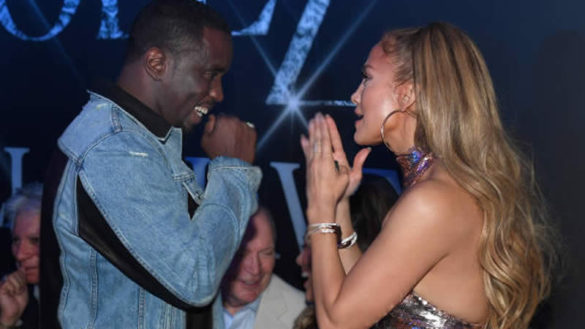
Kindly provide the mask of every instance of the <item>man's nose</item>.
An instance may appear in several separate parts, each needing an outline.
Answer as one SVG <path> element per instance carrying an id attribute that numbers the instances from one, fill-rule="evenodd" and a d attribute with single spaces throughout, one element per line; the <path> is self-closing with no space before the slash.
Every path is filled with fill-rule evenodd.
<path id="1" fill-rule="evenodd" d="M 248 255 L 246 258 L 245 263 L 245 267 L 247 271 L 251 274 L 258 275 L 261 271 L 260 260 L 258 255 L 256 254 L 252 254 L 254 255 Z"/>
<path id="2" fill-rule="evenodd" d="M 14 247 L 14 256 L 18 261 L 22 261 L 29 257 L 32 253 L 33 249 L 31 245 L 25 242 L 18 242 Z"/>
<path id="3" fill-rule="evenodd" d="M 221 78 L 217 78 L 213 80 L 211 89 L 210 90 L 210 96 L 218 103 L 222 101 L 224 97 L 223 91 Z"/>

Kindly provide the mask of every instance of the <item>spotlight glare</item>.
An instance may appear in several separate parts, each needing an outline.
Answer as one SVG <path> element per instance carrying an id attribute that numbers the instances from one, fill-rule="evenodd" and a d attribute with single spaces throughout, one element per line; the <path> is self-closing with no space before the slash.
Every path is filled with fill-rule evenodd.
<path id="1" fill-rule="evenodd" d="M 301 102 L 297 94 L 293 95 L 288 99 L 286 109 L 287 112 L 300 112 L 300 108 Z"/>

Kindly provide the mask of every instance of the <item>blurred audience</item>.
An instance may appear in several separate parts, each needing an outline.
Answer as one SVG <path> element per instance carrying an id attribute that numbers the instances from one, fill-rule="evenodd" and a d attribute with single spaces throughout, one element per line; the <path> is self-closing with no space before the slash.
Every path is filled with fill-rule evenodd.
<path id="1" fill-rule="evenodd" d="M 379 176 L 364 175 L 361 183 L 357 191 L 350 198 L 350 211 L 351 219 L 354 229 L 358 236 L 357 243 L 360 250 L 364 251 L 367 249 L 379 232 L 384 219 L 390 209 L 398 199 L 398 194 L 386 179 Z"/>
<path id="2" fill-rule="evenodd" d="M 14 270 L 13 265 L 14 262 L 10 250 L 10 229 L 4 226 L 4 207 L 5 209 L 4 201 L 10 196 L 11 190 L 11 180 L 10 175 L 11 171 L 9 166 L 10 162 L 7 154 L 4 150 L 5 145 L 4 145 L 1 134 L 0 136 L 0 276 L 10 271 L 10 272 Z"/>
<path id="3" fill-rule="evenodd" d="M 11 228 L 12 234 L 12 252 L 17 264 L 17 270 L 5 276 L 0 284 L 0 329 L 11 328 L 38 328 L 38 299 L 40 214 L 42 194 L 42 183 L 33 183 L 25 186 L 14 194 L 7 202 L 5 206 L 7 223 Z"/>
<path id="4" fill-rule="evenodd" d="M 221 295 L 214 304 L 214 328 L 241 329 L 263 328 L 280 329 L 290 329 L 295 319 L 304 306 L 304 300 L 302 292 L 291 286 L 274 274 L 276 231 L 273 219 L 266 208 L 260 207 L 258 211 L 251 217 L 239 249 L 222 281 Z"/>

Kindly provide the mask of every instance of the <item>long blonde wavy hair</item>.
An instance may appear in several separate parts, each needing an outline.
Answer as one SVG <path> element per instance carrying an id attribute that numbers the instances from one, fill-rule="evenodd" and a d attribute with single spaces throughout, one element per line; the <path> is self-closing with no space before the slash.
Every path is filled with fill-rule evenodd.
<path id="1" fill-rule="evenodd" d="M 431 151 L 440 159 L 451 176 L 469 193 L 477 200 L 484 217 L 479 254 L 479 261 L 484 272 L 483 279 L 484 287 L 489 303 L 489 313 L 484 327 L 501 329 L 518 328 L 527 328 L 538 305 L 548 294 L 550 289 L 549 242 L 542 199 L 536 184 L 532 165 L 522 154 L 505 132 L 499 116 L 497 103 L 492 81 L 483 57 L 475 44 L 464 32 L 446 23 L 433 23 L 425 27 L 389 31 L 383 37 L 380 44 L 395 66 L 396 83 L 413 82 L 416 97 L 415 110 L 417 121 L 415 143 L 418 147 Z"/>

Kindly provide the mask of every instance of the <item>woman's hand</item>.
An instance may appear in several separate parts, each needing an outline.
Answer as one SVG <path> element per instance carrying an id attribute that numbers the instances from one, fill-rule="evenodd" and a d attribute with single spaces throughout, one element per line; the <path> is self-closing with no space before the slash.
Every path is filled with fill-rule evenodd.
<path id="1" fill-rule="evenodd" d="M 329 131 L 329 127 L 324 116 L 319 113 L 309 122 L 309 138 L 301 135 L 301 144 L 307 164 L 307 200 L 308 204 L 307 211 L 307 215 L 309 223 L 326 222 L 330 222 L 334 220 L 335 216 L 335 208 L 340 198 L 345 194 L 349 181 L 349 169 L 345 163 L 335 162 L 334 155 L 344 154 L 340 140 L 333 146 Z"/>
<path id="2" fill-rule="evenodd" d="M 361 181 L 363 165 L 367 157 L 371 151 L 370 147 L 362 149 L 355 155 L 353 162 L 353 167 L 350 166 L 343 148 L 340 136 L 335 122 L 330 115 L 326 115 L 325 120 L 327 124 L 333 150 L 333 159 L 340 165 L 349 168 L 349 182 L 342 198 L 349 198 L 357 189 Z"/>

